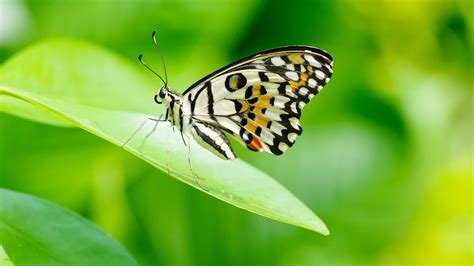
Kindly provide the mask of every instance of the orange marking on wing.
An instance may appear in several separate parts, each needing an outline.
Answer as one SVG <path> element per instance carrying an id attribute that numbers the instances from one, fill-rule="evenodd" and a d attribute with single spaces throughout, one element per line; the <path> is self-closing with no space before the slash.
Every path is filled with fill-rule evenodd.
<path id="1" fill-rule="evenodd" d="M 265 116 L 261 113 L 261 109 L 257 109 L 252 112 L 252 114 L 253 112 L 256 116 L 255 120 L 249 119 L 248 120 L 249 124 L 247 126 L 243 127 L 248 131 L 255 133 L 255 131 L 257 127 L 266 128 L 267 125 L 270 120 L 269 118 Z"/>
<path id="2" fill-rule="evenodd" d="M 297 64 L 300 64 L 304 62 L 304 60 L 301 56 L 301 54 L 291 54 L 290 56 L 289 54 L 289 58 L 293 63 Z"/>
<path id="3" fill-rule="evenodd" d="M 254 135 L 253 140 L 252 138 L 251 144 L 250 142 L 247 146 L 252 149 L 254 150 L 261 151 L 263 148 L 263 146 L 261 142 L 258 137 Z"/>
<path id="4" fill-rule="evenodd" d="M 293 92 L 296 92 L 299 87 L 299 82 L 294 81 L 290 80 L 289 83 Z"/>
<path id="5" fill-rule="evenodd" d="M 259 96 L 260 94 L 261 84 L 259 83 L 255 83 L 253 86 L 253 96 Z"/>
<path id="6" fill-rule="evenodd" d="M 273 95 L 265 95 L 261 96 L 258 96 L 259 99 L 257 103 L 251 104 L 252 105 L 262 109 L 262 108 L 266 108 L 271 106 L 270 103 L 270 99 L 274 97 Z"/>
<path id="7" fill-rule="evenodd" d="M 261 108 L 259 113 L 255 113 L 257 114 L 256 117 L 257 118 L 255 122 L 261 127 L 263 128 L 266 127 L 267 123 L 271 120 L 262 114 L 261 113 Z"/>
<path id="8" fill-rule="evenodd" d="M 253 134 L 255 132 L 255 128 L 256 128 L 255 124 L 251 123 L 250 123 L 244 127 L 245 129 Z"/>
<path id="9" fill-rule="evenodd" d="M 302 81 L 306 82 L 308 78 L 308 75 L 305 73 L 301 73 L 300 77 L 301 81 Z"/>
<path id="10" fill-rule="evenodd" d="M 241 108 L 240 113 L 247 111 L 249 108 L 249 103 L 245 100 L 238 100 L 242 105 L 242 110 Z"/>
<path id="11" fill-rule="evenodd" d="M 301 87 L 306 85 L 306 82 L 308 78 L 308 74 L 304 73 L 301 73 L 300 76 L 300 80 L 298 81 L 294 81 L 292 80 L 288 81 L 291 87 L 293 92 L 295 92 Z"/>
<path id="12" fill-rule="evenodd" d="M 238 83 L 239 79 L 236 77 L 232 77 L 231 82 L 231 88 L 233 89 L 237 89 L 238 85 Z"/>
<path id="13" fill-rule="evenodd" d="M 253 92 L 251 97 L 253 98 L 254 97 L 260 96 L 261 94 L 261 85 L 260 83 L 257 83 L 253 84 Z"/>

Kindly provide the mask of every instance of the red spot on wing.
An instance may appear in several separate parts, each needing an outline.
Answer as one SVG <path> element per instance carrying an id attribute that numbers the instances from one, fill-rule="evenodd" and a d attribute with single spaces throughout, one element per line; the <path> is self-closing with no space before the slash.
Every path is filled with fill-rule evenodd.
<path id="1" fill-rule="evenodd" d="M 261 151 L 263 148 L 263 146 L 261 142 L 258 137 L 254 136 L 253 135 L 252 141 L 247 145 L 249 149 L 257 151 Z"/>

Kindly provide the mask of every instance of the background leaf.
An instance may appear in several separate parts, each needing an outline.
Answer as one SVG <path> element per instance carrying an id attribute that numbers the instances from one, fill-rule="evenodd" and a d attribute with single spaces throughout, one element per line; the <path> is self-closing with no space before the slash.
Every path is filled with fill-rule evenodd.
<path id="1" fill-rule="evenodd" d="M 145 120 L 160 111 L 152 101 L 153 90 L 150 82 L 126 61 L 99 48 L 79 41 L 63 40 L 53 40 L 36 45 L 14 57 L 2 67 L 0 84 L 4 85 L 0 90 L 3 94 L 23 100 L 54 114 L 71 124 L 82 128 L 117 145 L 122 145 Z M 295 197 L 269 176 L 240 160 L 224 161 L 195 144 L 191 144 L 191 152 L 193 167 L 200 177 L 199 183 L 207 189 L 210 195 L 239 207 L 270 218 L 326 234 L 328 230 L 322 221 Z M 161 123 L 150 138 L 145 137 L 153 129 L 153 122 L 148 122 L 125 148 L 139 157 L 186 183 L 200 189 L 192 175 L 188 163 L 188 152 L 182 142 L 180 134 Z M 43 114 L 31 112 L 30 119 L 44 122 L 47 118 Z M 15 105 L 9 105 L 11 101 L 5 101 L 10 112 L 17 112 L 22 115 L 23 109 L 15 109 Z"/>
<path id="2" fill-rule="evenodd" d="M 3 189 L 0 189 L 0 262 L 8 262 L 8 259 L 16 265 L 138 265 L 119 243 L 103 232 L 95 225 L 74 213 L 48 202 L 32 196 Z"/>

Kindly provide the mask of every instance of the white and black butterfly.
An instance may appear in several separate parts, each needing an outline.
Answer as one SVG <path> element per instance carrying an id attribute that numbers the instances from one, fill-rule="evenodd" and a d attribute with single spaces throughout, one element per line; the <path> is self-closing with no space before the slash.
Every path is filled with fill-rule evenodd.
<path id="1" fill-rule="evenodd" d="M 198 81 L 181 94 L 174 92 L 167 86 L 167 82 L 157 74 L 165 84 L 155 96 L 155 102 L 159 104 L 165 104 L 165 114 L 164 121 L 168 121 L 185 135 L 191 136 L 202 146 L 223 159 L 232 159 L 236 158 L 225 132 L 232 136 L 252 151 L 264 151 L 277 155 L 281 154 L 294 144 L 296 139 L 303 132 L 299 120 L 303 107 L 327 84 L 332 75 L 333 58 L 327 52 L 310 46 L 288 46 L 264 51 L 235 62 L 212 73 Z M 155 32 L 153 38 L 156 45 Z M 140 61 L 147 67 L 139 56 Z"/>

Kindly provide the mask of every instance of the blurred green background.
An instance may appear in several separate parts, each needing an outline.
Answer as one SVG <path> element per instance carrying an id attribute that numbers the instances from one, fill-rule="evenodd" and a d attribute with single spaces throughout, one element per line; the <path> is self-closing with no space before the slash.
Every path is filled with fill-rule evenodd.
<path id="1" fill-rule="evenodd" d="M 79 129 L 54 127 L 32 122 L 0 113 L 0 186 L 39 196 L 71 209 L 90 219 L 121 242 L 141 264 L 196 265 L 268 265 L 454 263 L 472 264 L 474 260 L 473 165 L 473 52 L 474 10 L 472 1 L 395 1 L 303 1 L 246 0 L 242 1 L 36 1 L 0 0 L 0 63 L 30 43 L 50 37 L 73 37 L 96 43 L 132 60 L 143 52 L 159 70 L 159 62 L 150 37 L 155 28 L 167 65 L 171 88 L 181 92 L 201 77 L 233 61 L 261 50 L 287 45 L 312 45 L 330 52 L 335 59 L 333 79 L 303 112 L 302 123 L 305 131 L 291 150 L 279 157 L 249 151 L 235 146 L 238 156 L 273 176 L 303 201 L 325 221 L 331 231 L 328 237 L 267 219 L 233 207 L 186 186 L 117 147 Z"/>

